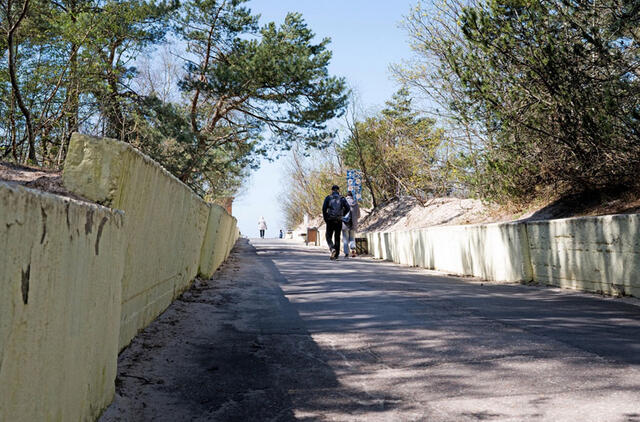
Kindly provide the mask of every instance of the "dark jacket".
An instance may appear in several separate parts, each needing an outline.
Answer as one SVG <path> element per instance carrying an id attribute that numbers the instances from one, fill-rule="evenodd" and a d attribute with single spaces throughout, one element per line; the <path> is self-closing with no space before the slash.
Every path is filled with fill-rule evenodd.
<path id="1" fill-rule="evenodd" d="M 322 209 L 323 218 L 325 223 L 329 222 L 327 213 L 330 201 L 336 196 L 340 199 L 342 210 L 342 216 L 346 215 L 350 211 L 350 207 L 348 203 L 345 198 L 340 196 L 339 192 L 332 192 L 332 194 L 327 196 L 324 201 Z"/>

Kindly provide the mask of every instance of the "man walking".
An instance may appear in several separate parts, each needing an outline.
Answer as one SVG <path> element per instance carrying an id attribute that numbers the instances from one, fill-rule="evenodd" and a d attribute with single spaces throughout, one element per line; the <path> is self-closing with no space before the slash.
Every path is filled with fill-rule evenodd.
<path id="1" fill-rule="evenodd" d="M 341 196 L 339 192 L 339 186 L 335 185 L 332 188 L 332 193 L 325 198 L 322 209 L 323 217 L 326 224 L 326 240 L 331 252 L 330 259 L 334 260 L 338 258 L 340 245 L 340 234 L 342 229 L 343 217 L 349 213 L 350 209 L 349 205 L 344 197 Z"/>

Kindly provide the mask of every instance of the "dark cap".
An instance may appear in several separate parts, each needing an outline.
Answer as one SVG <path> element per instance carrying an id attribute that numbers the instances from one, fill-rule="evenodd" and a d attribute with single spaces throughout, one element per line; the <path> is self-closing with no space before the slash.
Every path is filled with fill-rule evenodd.
<path id="1" fill-rule="evenodd" d="M 332 191 L 339 191 L 339 189 L 340 189 L 338 185 L 333 185 L 332 187 Z"/>

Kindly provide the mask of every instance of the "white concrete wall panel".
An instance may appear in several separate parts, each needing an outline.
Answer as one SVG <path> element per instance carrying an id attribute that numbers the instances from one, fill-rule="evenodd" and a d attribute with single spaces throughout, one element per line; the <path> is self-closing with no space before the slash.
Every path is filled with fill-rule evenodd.
<path id="1" fill-rule="evenodd" d="M 538 282 L 563 287 L 595 292 L 603 292 L 608 294 L 640 296 L 640 252 L 640 214 L 587 217 L 527 223 L 527 227 L 534 278 Z"/>
<path id="2" fill-rule="evenodd" d="M 368 242 L 370 254 L 377 258 L 389 260 L 402 264 L 421 267 L 459 275 L 473 276 L 493 281 L 516 282 L 532 281 L 566 288 L 617 295 L 628 295 L 640 297 L 640 279 L 637 275 L 640 271 L 640 214 L 587 217 L 535 222 L 458 226 L 441 226 L 407 232 L 387 232 L 365 233 Z"/>
<path id="3" fill-rule="evenodd" d="M 444 226 L 412 231 L 373 233 L 367 234 L 371 254 L 377 258 L 393 261 L 404 265 L 417 266 L 460 275 L 474 276 L 496 281 L 530 281 L 532 276 L 528 253 L 528 245 L 525 228 L 517 224 L 493 224 L 489 225 L 457 226 Z"/>

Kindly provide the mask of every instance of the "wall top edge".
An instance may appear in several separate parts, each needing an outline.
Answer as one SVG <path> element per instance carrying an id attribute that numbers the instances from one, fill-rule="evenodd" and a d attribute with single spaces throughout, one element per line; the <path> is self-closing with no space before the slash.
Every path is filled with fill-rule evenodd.
<path id="1" fill-rule="evenodd" d="M 490 227 L 504 227 L 524 225 L 537 225 L 560 224 L 568 222 L 584 222 L 599 221 L 623 220 L 640 219 L 640 213 L 634 213 L 630 214 L 614 214 L 599 216 L 585 216 L 571 217 L 559 219 L 537 220 L 532 221 L 526 220 L 519 220 L 508 222 L 502 222 L 481 224 L 459 225 L 442 225 L 403 230 L 383 231 L 371 231 L 359 233 L 363 235 L 368 233 L 370 234 L 381 233 L 407 233 L 411 232 L 435 230 L 468 229 Z"/>
<path id="2" fill-rule="evenodd" d="M 171 173 L 159 163 L 149 156 L 136 148 L 132 145 L 112 138 L 104 137 L 98 137 L 77 132 L 76 132 L 71 136 L 78 136 L 87 139 L 92 142 L 107 142 L 111 143 L 118 148 L 129 151 L 138 156 L 147 164 L 158 169 L 171 180 L 189 191 L 192 196 L 203 204 L 210 208 L 214 206 L 220 207 L 224 212 L 226 214 L 233 217 L 225 208 L 217 204 L 212 203 L 205 200 L 200 196 L 190 187 L 183 182 L 179 180 L 176 176 Z"/>
<path id="3" fill-rule="evenodd" d="M 640 218 L 640 213 L 630 213 L 626 214 L 610 214 L 598 216 L 580 216 L 557 219 L 541 220 L 536 220 L 530 221 L 524 220 L 518 222 L 523 223 L 529 225 L 538 225 L 551 224 L 555 223 L 588 221 L 605 220 L 627 220 L 636 219 Z"/>
<path id="4" fill-rule="evenodd" d="M 99 204 L 87 201 L 83 201 L 49 192 L 44 191 L 27 187 L 15 182 L 4 181 L 0 181 L 0 190 L 11 191 L 14 193 L 24 193 L 33 196 L 39 197 L 46 200 L 63 204 L 72 204 L 75 206 L 94 210 L 121 217 L 125 215 L 124 211 L 103 206 Z"/>
<path id="5" fill-rule="evenodd" d="M 166 169 L 161 164 L 132 145 L 112 138 L 104 137 L 97 137 L 76 132 L 71 136 L 76 137 L 81 137 L 95 143 L 106 142 L 113 144 L 117 148 L 126 150 L 138 156 L 147 164 L 158 169 L 173 182 L 178 184 L 189 191 L 192 196 L 204 204 L 210 207 L 211 204 L 198 195 L 193 189 L 180 180 Z"/>
<path id="6" fill-rule="evenodd" d="M 505 222 L 487 223 L 463 225 L 437 225 L 426 227 L 410 229 L 401 230 L 377 231 L 373 231 L 361 232 L 364 233 L 406 233 L 419 231 L 432 230 L 462 229 L 482 228 L 486 227 L 509 226 L 517 226 L 523 223 L 523 221 L 514 221 L 510 222 Z"/>

